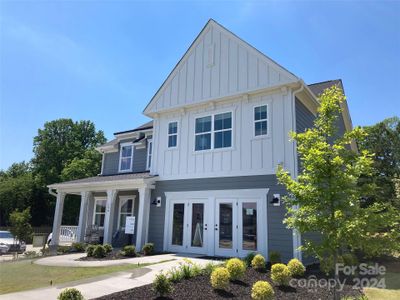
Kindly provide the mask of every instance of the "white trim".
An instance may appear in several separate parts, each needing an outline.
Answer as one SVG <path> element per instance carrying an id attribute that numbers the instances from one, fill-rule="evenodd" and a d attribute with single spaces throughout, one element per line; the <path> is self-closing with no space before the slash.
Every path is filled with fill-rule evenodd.
<path id="1" fill-rule="evenodd" d="M 124 227 L 120 227 L 121 210 L 122 202 L 126 200 L 132 200 L 132 208 L 131 213 L 133 217 L 134 215 L 134 211 L 136 195 L 122 195 L 118 197 L 119 199 L 118 217 L 117 228 L 120 229 L 124 229 Z M 129 213 L 124 213 L 127 214 Z"/>
<path id="2" fill-rule="evenodd" d="M 101 170 L 101 174 L 102 176 L 104 172 L 104 168 L 105 156 L 105 152 L 102 152 L 102 161 Z"/>
<path id="3" fill-rule="evenodd" d="M 236 106 L 232 109 L 215 111 L 211 113 L 212 112 L 204 112 L 200 114 L 194 115 L 194 123 L 193 127 L 194 133 L 194 141 L 193 150 L 194 154 L 207 152 L 208 151 L 225 151 L 234 149 L 234 128 L 235 120 Z M 231 130 L 231 147 L 225 147 L 215 148 L 215 132 L 221 132 L 227 131 Z M 231 128 L 227 129 L 215 130 L 214 126 L 215 120 L 215 116 L 225 114 L 230 112 L 231 116 Z M 210 147 L 212 148 L 200 150 L 196 150 L 196 135 L 204 135 L 206 134 L 211 134 L 211 142 Z M 211 131 L 196 133 L 196 120 L 202 118 L 206 117 L 211 117 Z"/>
<path id="4" fill-rule="evenodd" d="M 170 120 L 169 122 L 168 120 L 167 133 L 167 150 L 175 149 L 178 148 L 179 142 L 179 136 L 180 136 L 179 132 L 180 128 L 180 124 L 179 120 Z M 169 147 L 169 137 L 171 136 L 176 136 L 176 144 L 177 145 Z M 169 127 L 171 123 L 176 123 L 176 133 L 169 134 Z"/>
<path id="5" fill-rule="evenodd" d="M 255 105 L 253 105 L 252 110 L 253 130 L 253 138 L 259 138 L 270 137 L 270 105 L 267 103 L 259 103 Z M 266 117 L 265 119 L 255 120 L 255 109 L 257 108 L 264 107 L 262 106 L 266 106 Z M 266 126 L 267 133 L 265 134 L 256 135 L 256 123 L 260 123 L 263 122 L 266 121 L 267 127 Z"/>
<path id="6" fill-rule="evenodd" d="M 119 163 L 119 167 L 118 169 L 120 173 L 129 172 L 133 171 L 132 170 L 134 155 L 134 146 L 132 142 L 125 142 L 127 143 L 122 143 L 120 144 Z M 122 149 L 123 147 L 127 147 L 130 146 L 131 148 L 130 165 L 129 169 L 123 170 L 121 170 L 122 152 L 123 152 Z M 127 157 L 124 158 L 128 158 L 128 155 Z"/>
<path id="7" fill-rule="evenodd" d="M 106 201 L 107 203 L 107 197 L 103 196 L 96 196 L 98 197 L 94 197 L 94 207 L 93 212 L 92 225 L 96 225 L 95 223 L 96 219 L 96 217 L 95 219 L 97 213 L 96 210 L 96 205 L 97 201 Z M 106 205 L 105 208 L 105 212 L 100 214 L 104 214 L 104 221 L 105 223 L 105 217 L 107 209 Z M 103 223 L 103 226 L 99 226 L 99 229 L 104 229 L 104 225 Z"/>
<path id="8" fill-rule="evenodd" d="M 154 146 L 153 141 L 152 139 L 147 139 L 147 149 L 146 166 L 146 170 L 150 171 L 149 170 L 151 169 L 151 165 L 153 162 L 153 150 Z M 151 162 L 150 160 L 149 158 L 151 158 Z M 150 146 L 151 143 L 151 148 Z"/>

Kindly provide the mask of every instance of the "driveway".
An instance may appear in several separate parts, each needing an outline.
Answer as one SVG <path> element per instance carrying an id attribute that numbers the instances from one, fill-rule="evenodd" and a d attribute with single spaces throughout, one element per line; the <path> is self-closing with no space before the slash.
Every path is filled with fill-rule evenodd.
<path id="1" fill-rule="evenodd" d="M 49 287 L 14 293 L 0 295 L 0 300 L 18 300 L 22 299 L 31 300 L 56 299 L 59 294 L 64 288 L 71 287 L 78 288 L 86 299 L 90 299 L 98 297 L 128 289 L 145 285 L 152 283 L 156 275 L 161 271 L 167 271 L 174 267 L 178 266 L 183 259 L 188 257 L 194 262 L 203 265 L 214 261 L 191 256 L 186 256 L 171 254 L 164 254 L 147 257 L 128 259 L 124 259 L 122 263 L 130 263 L 135 264 L 148 262 L 152 258 L 154 262 L 169 259 L 175 259 L 175 260 L 132 270 L 128 272 L 120 272 L 109 275 L 100 276 L 82 280 L 62 284 Z M 57 257 L 65 257 L 62 263 L 72 263 L 72 257 L 77 257 L 75 253 L 70 255 L 63 255 Z M 57 260 L 49 260 L 54 257 L 39 259 L 37 262 L 41 261 L 41 264 L 50 263 L 54 266 Z M 98 262 L 83 262 L 86 263 L 100 263 Z M 71 260 L 66 258 L 71 256 Z M 110 261 L 110 263 L 115 263 L 115 261 Z M 105 262 L 100 262 L 103 266 Z M 74 267 L 79 267 L 75 265 Z"/>

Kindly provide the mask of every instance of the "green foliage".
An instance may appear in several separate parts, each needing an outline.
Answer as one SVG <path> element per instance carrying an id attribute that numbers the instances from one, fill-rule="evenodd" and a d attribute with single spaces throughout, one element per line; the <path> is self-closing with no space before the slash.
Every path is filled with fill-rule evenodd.
<path id="1" fill-rule="evenodd" d="M 75 242 L 77 243 L 72 243 L 72 245 L 71 245 L 73 250 L 77 252 L 85 252 L 86 246 L 86 244 L 85 243 Z"/>
<path id="2" fill-rule="evenodd" d="M 70 253 L 71 253 L 73 249 L 72 248 L 71 246 L 65 245 L 61 245 L 57 246 L 57 253 L 63 254 Z"/>
<path id="3" fill-rule="evenodd" d="M 288 262 L 287 266 L 289 270 L 292 277 L 301 276 L 305 274 L 306 269 L 302 263 L 297 259 L 293 258 Z"/>
<path id="4" fill-rule="evenodd" d="M 88 245 L 86 249 L 87 257 L 93 257 L 94 251 L 96 247 L 96 245 Z"/>
<path id="5" fill-rule="evenodd" d="M 211 262 L 210 262 L 208 263 L 204 266 L 204 267 L 202 271 L 202 275 L 203 274 L 207 276 L 210 276 L 211 274 L 219 265 Z"/>
<path id="6" fill-rule="evenodd" d="M 29 259 L 35 258 L 39 256 L 37 252 L 35 251 L 26 251 L 25 250 L 24 255 L 26 258 L 31 258 Z"/>
<path id="7" fill-rule="evenodd" d="M 344 264 L 348 266 L 355 266 L 359 263 L 357 258 L 354 254 L 350 253 L 346 253 L 341 255 L 341 258 Z"/>
<path id="8" fill-rule="evenodd" d="M 171 283 L 167 276 L 162 273 L 161 273 L 157 275 L 156 276 L 153 282 L 153 290 L 161 296 L 161 297 L 168 294 L 172 292 L 173 288 Z"/>
<path id="9" fill-rule="evenodd" d="M 122 253 L 124 256 L 131 257 L 136 257 L 137 255 L 136 251 L 136 247 L 133 245 L 127 245 L 126 247 L 125 245 L 122 251 Z"/>
<path id="10" fill-rule="evenodd" d="M 184 279 L 188 279 L 199 275 L 203 272 L 202 271 L 201 267 L 197 264 L 194 263 L 189 259 L 184 258 L 183 262 L 179 263 L 179 268 L 182 273 L 182 275 Z"/>
<path id="11" fill-rule="evenodd" d="M 266 261 L 264 257 L 260 254 L 256 254 L 251 263 L 252 268 L 256 269 L 257 270 L 261 270 L 265 269 L 266 265 Z"/>
<path id="12" fill-rule="evenodd" d="M 105 244 L 103 247 L 104 247 L 106 255 L 107 254 L 108 254 L 112 252 L 113 251 L 113 247 L 109 244 Z"/>
<path id="13" fill-rule="evenodd" d="M 255 300 L 272 300 L 274 297 L 274 291 L 271 285 L 266 281 L 257 281 L 252 287 L 251 294 L 251 298 Z"/>
<path id="14" fill-rule="evenodd" d="M 218 267 L 212 272 L 210 278 L 211 286 L 215 289 L 224 289 L 228 287 L 230 278 L 229 271 L 224 267 Z"/>
<path id="15" fill-rule="evenodd" d="M 14 236 L 17 239 L 21 241 L 26 241 L 31 239 L 33 232 L 32 228 L 30 224 L 31 215 L 30 214 L 30 209 L 29 207 L 21 211 L 17 210 L 11 213 L 10 217 L 10 221 L 11 225 L 10 231 Z"/>
<path id="16" fill-rule="evenodd" d="M 74 288 L 66 288 L 61 292 L 57 298 L 59 300 L 84 300 L 84 298 L 80 291 Z"/>
<path id="17" fill-rule="evenodd" d="M 231 281 L 232 280 L 237 280 L 244 276 L 244 275 L 246 271 L 246 267 L 245 263 L 241 260 L 237 258 L 230 258 L 226 263 L 226 267 L 229 272 Z"/>
<path id="18" fill-rule="evenodd" d="M 247 267 L 251 267 L 251 264 L 253 259 L 256 255 L 256 253 L 255 252 L 251 252 L 249 253 L 248 253 L 244 259 L 245 262 Z"/>
<path id="19" fill-rule="evenodd" d="M 361 151 L 366 150 L 373 154 L 373 175 L 369 178 L 364 178 L 365 181 L 372 182 L 376 185 L 376 193 L 365 200 L 369 204 L 377 202 L 384 203 L 391 203 L 400 210 L 400 201 L 396 201 L 395 183 L 393 179 L 400 176 L 400 119 L 397 117 L 392 117 L 384 120 L 372 126 L 365 126 L 363 129 L 367 134 L 364 139 L 358 141 L 358 146 Z"/>
<path id="20" fill-rule="evenodd" d="M 142 247 L 142 251 L 145 256 L 150 255 L 152 255 L 154 252 L 154 244 L 152 243 L 147 243 Z"/>
<path id="21" fill-rule="evenodd" d="M 275 251 L 271 251 L 270 254 L 270 261 L 271 265 L 276 263 L 280 263 L 281 261 L 281 256 L 279 252 Z"/>
<path id="22" fill-rule="evenodd" d="M 170 281 L 174 283 L 176 283 L 182 280 L 184 277 L 183 273 L 181 269 L 176 267 L 174 267 L 170 269 L 167 274 Z"/>
<path id="23" fill-rule="evenodd" d="M 271 278 L 273 282 L 279 285 L 284 286 L 288 285 L 289 281 L 291 277 L 291 274 L 288 268 L 285 264 L 279 263 L 278 263 L 271 266 Z"/>
<path id="24" fill-rule="evenodd" d="M 63 169 L 61 173 L 61 180 L 64 181 L 79 179 L 89 177 L 96 176 L 100 172 L 101 168 L 101 154 L 97 150 L 93 149 L 87 149 L 83 154 L 83 158 L 73 158 L 72 161 L 67 164 Z"/>
<path id="25" fill-rule="evenodd" d="M 93 257 L 98 258 L 102 258 L 106 256 L 106 251 L 104 246 L 102 245 L 96 245 L 93 252 Z"/>
<path id="26" fill-rule="evenodd" d="M 305 239 L 303 250 L 316 257 L 332 257 L 335 264 L 340 249 L 348 248 L 352 251 L 360 250 L 369 255 L 376 255 L 395 250 L 400 248 L 400 233 L 398 229 L 400 214 L 390 205 L 386 203 L 374 203 L 368 206 L 364 206 L 364 200 L 375 195 L 376 188 L 374 184 L 361 179 L 373 176 L 373 155 L 365 149 L 360 152 L 352 151 L 350 147 L 354 141 L 358 142 L 366 138 L 367 134 L 362 128 L 356 128 L 339 137 L 336 126 L 337 118 L 341 111 L 341 105 L 345 100 L 344 93 L 336 86 L 324 91 L 320 98 L 320 105 L 314 127 L 309 129 L 302 133 L 291 133 L 292 138 L 296 141 L 302 169 L 301 174 L 295 179 L 279 165 L 277 174 L 279 182 L 284 185 L 289 192 L 289 196 L 284 199 L 288 212 L 285 222 L 289 228 L 297 229 L 300 233 L 311 232 L 321 232 L 321 240 L 317 241 Z"/>

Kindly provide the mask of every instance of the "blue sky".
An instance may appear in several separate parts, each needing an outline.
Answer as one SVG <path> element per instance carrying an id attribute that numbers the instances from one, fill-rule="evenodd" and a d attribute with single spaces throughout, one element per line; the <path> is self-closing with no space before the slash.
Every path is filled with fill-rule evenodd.
<path id="1" fill-rule="evenodd" d="M 44 122 L 60 118 L 84 119 L 91 120 L 111 139 L 114 132 L 133 128 L 148 120 L 140 114 L 147 103 L 208 20 L 212 18 L 309 83 L 339 78 L 343 80 L 354 125 L 369 125 L 391 116 L 400 116 L 400 2 L 396 1 L 274 1 L 199 1 L 193 2 L 151 1 L 66 1 L 62 2 L 40 1 L 0 1 L 0 168 L 6 168 L 14 162 L 31 159 L 33 138 Z"/>

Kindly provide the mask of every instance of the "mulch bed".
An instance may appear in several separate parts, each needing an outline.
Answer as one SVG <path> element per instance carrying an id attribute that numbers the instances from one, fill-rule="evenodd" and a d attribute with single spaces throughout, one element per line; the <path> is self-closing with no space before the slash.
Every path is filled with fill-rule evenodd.
<path id="1" fill-rule="evenodd" d="M 213 290 L 210 284 L 209 276 L 199 276 L 174 284 L 174 291 L 167 297 L 157 297 L 156 293 L 152 290 L 152 286 L 148 285 L 104 296 L 96 299 L 99 300 L 156 299 L 219 299 L 227 299 L 231 298 L 240 299 L 251 299 L 251 287 L 256 281 L 263 280 L 270 282 L 274 289 L 275 293 L 275 299 L 305 299 L 309 300 L 326 299 L 333 299 L 333 291 L 326 288 L 317 287 L 312 289 L 305 287 L 278 287 L 273 284 L 269 276 L 269 272 L 265 273 L 258 272 L 250 268 L 248 268 L 245 277 L 239 281 L 231 282 L 227 290 Z M 348 284 L 344 286 L 343 291 L 340 293 L 341 297 L 346 296 L 358 296 L 362 295 L 361 290 L 353 289 L 351 280 L 347 280 Z M 319 272 L 310 269 L 305 276 L 306 279 L 310 274 L 316 276 L 318 280 L 326 277 Z"/>

